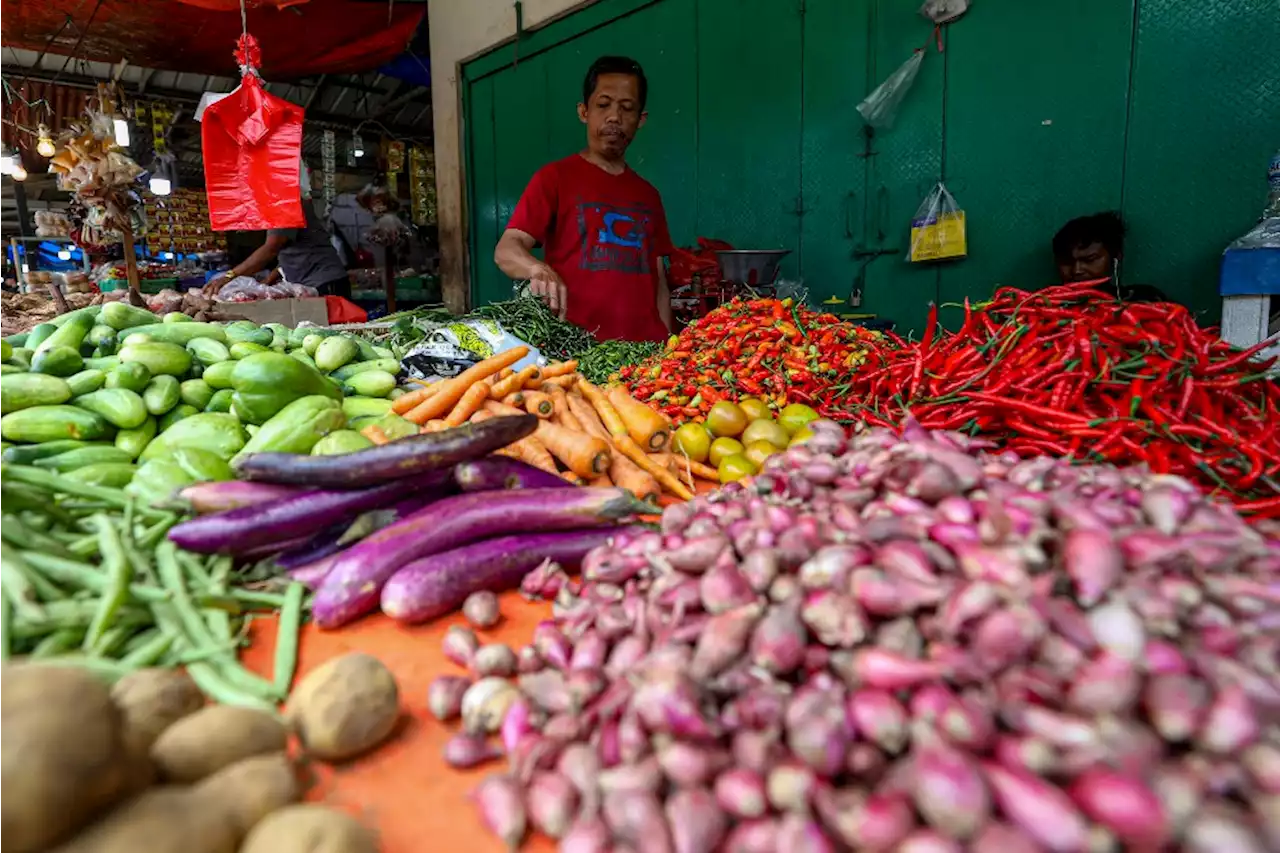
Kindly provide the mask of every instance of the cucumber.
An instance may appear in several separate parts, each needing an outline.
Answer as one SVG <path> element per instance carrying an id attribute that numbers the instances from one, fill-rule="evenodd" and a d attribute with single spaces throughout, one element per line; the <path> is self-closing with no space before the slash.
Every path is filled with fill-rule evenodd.
<path id="1" fill-rule="evenodd" d="M 230 345 L 229 350 L 231 358 L 238 360 L 254 354 L 272 351 L 269 347 L 260 345 L 256 343 L 244 341 L 240 341 Z"/>
<path id="2" fill-rule="evenodd" d="M 323 342 L 324 338 L 321 334 L 310 333 L 302 340 L 302 347 L 304 351 L 308 356 L 313 357 L 319 346 Z"/>
<path id="3" fill-rule="evenodd" d="M 6 340 L 0 340 L 0 361 L 8 362 L 13 352 L 14 346 Z"/>
<path id="4" fill-rule="evenodd" d="M 156 320 L 155 315 L 150 311 L 130 305 L 122 301 L 113 301 L 103 305 L 99 317 L 100 322 L 118 331 L 135 327 L 154 324 Z"/>
<path id="5" fill-rule="evenodd" d="M 65 380 L 70 388 L 73 396 L 78 396 L 96 391 L 104 387 L 107 375 L 104 371 L 90 368 L 72 375 Z"/>
<path id="6" fill-rule="evenodd" d="M 305 364 L 314 369 L 316 366 L 313 358 L 301 349 L 289 351 L 288 355 Z"/>
<path id="7" fill-rule="evenodd" d="M 316 349 L 313 356 L 319 370 L 326 373 L 341 367 L 356 358 L 359 353 L 359 348 L 355 341 L 347 337 L 334 336 L 324 339 Z"/>
<path id="8" fill-rule="evenodd" d="M 110 445 L 101 445 L 78 448 L 59 454 L 35 460 L 32 464 L 37 467 L 46 468 L 62 472 L 76 469 L 87 465 L 105 463 L 132 463 L 132 458 L 126 451 Z"/>
<path id="9" fill-rule="evenodd" d="M 234 395 L 234 391 L 229 388 L 216 391 L 212 396 L 204 408 L 205 412 L 230 412 Z"/>
<path id="10" fill-rule="evenodd" d="M 362 372 L 373 370 L 380 370 L 395 375 L 400 372 L 400 364 L 397 360 L 390 358 L 379 358 L 373 360 L 350 363 L 331 372 L 330 376 L 339 381 L 344 382 L 350 377 Z"/>
<path id="11" fill-rule="evenodd" d="M 12 352 L 8 361 L 9 364 L 29 371 L 33 350 L 25 347 L 15 347 Z"/>
<path id="12" fill-rule="evenodd" d="M 101 309 L 101 305 L 90 305 L 58 316 L 50 321 L 55 327 L 61 327 L 70 322 L 82 322 L 85 317 L 90 318 L 89 328 L 95 323 Z"/>
<path id="13" fill-rule="evenodd" d="M 361 396 L 345 397 L 342 402 L 342 410 L 349 420 L 366 416 L 383 416 L 391 410 L 391 401 L 384 399 L 379 399 Z"/>
<path id="14" fill-rule="evenodd" d="M 120 363 L 118 356 L 113 355 L 111 356 L 85 359 L 84 365 L 86 369 L 97 369 L 105 372 L 109 372 L 115 369 Z"/>
<path id="15" fill-rule="evenodd" d="M 311 455 L 339 455 L 373 447 L 373 443 L 360 433 L 350 429 L 342 429 L 330 433 L 322 438 L 311 450 Z"/>
<path id="16" fill-rule="evenodd" d="M 122 347 L 118 355 L 123 363 L 140 363 L 145 365 L 153 375 L 165 374 L 175 376 L 182 376 L 190 369 L 192 362 L 191 354 L 187 350 L 175 343 L 162 342 L 158 341 Z M 196 324 L 176 324 L 165 327 L 171 329 L 179 329 Z"/>
<path id="17" fill-rule="evenodd" d="M 32 465 L 35 460 L 82 447 L 99 446 L 89 442 L 71 439 L 55 440 L 33 445 L 15 445 L 4 450 L 2 458 L 4 462 L 17 465 Z"/>
<path id="18" fill-rule="evenodd" d="M 109 488 L 122 488 L 130 483 L 138 467 L 128 463 L 99 463 L 84 466 L 64 473 L 66 477 L 89 485 L 103 486 Z"/>
<path id="19" fill-rule="evenodd" d="M 356 336 L 349 336 L 348 339 L 353 341 L 356 345 L 358 350 L 357 360 L 362 361 L 374 360 L 380 357 L 379 353 L 375 349 L 371 344 L 360 337 Z"/>
<path id="20" fill-rule="evenodd" d="M 46 338 L 42 342 L 36 349 L 37 356 L 42 351 L 60 347 L 65 347 L 77 352 L 94 324 L 94 317 L 88 314 L 79 314 L 74 317 L 70 318 Z"/>
<path id="21" fill-rule="evenodd" d="M 74 406 L 96 413 L 112 425 L 121 429 L 133 429 L 142 425 L 146 419 L 148 412 L 142 398 L 136 392 L 123 388 L 107 388 L 75 398 L 72 402 Z"/>
<path id="22" fill-rule="evenodd" d="M 63 378 L 36 373 L 20 373 L 8 375 L 0 381 L 0 415 L 35 406 L 55 405 L 66 402 L 74 395 L 68 383 Z"/>
<path id="23" fill-rule="evenodd" d="M 201 410 L 205 410 L 213 396 L 215 390 L 199 377 L 182 382 L 180 386 L 180 397 L 182 402 Z"/>
<path id="24" fill-rule="evenodd" d="M 104 324 L 100 324 L 92 327 L 86 337 L 85 342 L 95 347 L 101 347 L 104 342 L 109 342 L 114 345 L 116 338 L 116 330 L 110 326 Z"/>
<path id="25" fill-rule="evenodd" d="M 378 370 L 360 372 L 348 378 L 344 383 L 345 387 L 350 388 L 356 395 L 379 398 L 387 396 L 396 386 L 396 379 L 392 374 Z"/>
<path id="26" fill-rule="evenodd" d="M 120 340 L 120 345 L 125 346 L 153 342 L 154 339 L 149 335 L 141 333 L 133 333 L 127 335 Z"/>
<path id="27" fill-rule="evenodd" d="M 36 406 L 5 415 L 0 419 L 0 437 L 8 441 L 38 443 L 66 439 L 92 440 L 106 437 L 111 432 L 111 426 L 104 418 L 95 413 L 77 406 L 62 404 L 60 405 Z"/>
<path id="28" fill-rule="evenodd" d="M 392 389 L 392 391 L 387 394 L 387 399 L 388 399 L 393 401 L 406 394 L 410 391 L 402 386 L 398 386 Z"/>
<path id="29" fill-rule="evenodd" d="M 198 363 L 207 366 L 232 359 L 232 355 L 225 343 L 209 338 L 200 338 L 187 343 L 186 348 L 193 356 Z"/>
<path id="30" fill-rule="evenodd" d="M 150 414 L 158 416 L 163 415 L 179 403 L 181 395 L 179 379 L 165 374 L 153 378 L 143 392 L 142 397 L 146 409 Z"/>
<path id="31" fill-rule="evenodd" d="M 216 390 L 231 389 L 231 375 L 237 365 L 236 361 L 229 360 L 207 365 L 201 378 L 211 387 Z"/>
<path id="32" fill-rule="evenodd" d="M 177 322 L 176 323 L 154 322 L 148 325 L 131 328 L 131 334 L 145 334 L 153 341 L 184 346 L 193 340 L 200 338 L 210 338 L 225 343 L 228 338 L 227 333 L 222 326 L 214 323 L 200 322 Z"/>
<path id="33" fill-rule="evenodd" d="M 156 417 L 148 416 L 140 426 L 132 429 L 119 430 L 115 438 L 115 446 L 129 453 L 132 458 L 136 459 L 156 435 L 158 431 L 158 425 Z"/>
<path id="34" fill-rule="evenodd" d="M 25 368 L 10 364 L 0 364 L 0 375 L 13 374 L 20 374 L 29 372 Z"/>
<path id="35" fill-rule="evenodd" d="M 193 322 L 193 318 L 186 314 L 178 311 L 174 311 L 164 315 L 161 322 L 170 324 L 179 323 Z"/>
<path id="36" fill-rule="evenodd" d="M 29 333 L 26 332 L 4 337 L 3 340 L 14 348 L 16 348 L 24 346 Z"/>
<path id="37" fill-rule="evenodd" d="M 31 329 L 24 346 L 34 352 L 40 345 L 56 331 L 58 327 L 52 323 L 40 323 Z"/>
<path id="38" fill-rule="evenodd" d="M 54 346 L 36 351 L 32 358 L 31 368 L 33 372 L 62 377 L 68 377 L 84 368 L 84 359 L 77 350 L 67 346 Z"/>
<path id="39" fill-rule="evenodd" d="M 259 328 L 256 324 L 246 321 L 237 321 L 225 327 L 226 339 L 230 342 L 246 342 L 255 343 L 265 347 L 269 346 L 274 337 L 273 333 L 268 329 Z"/>
<path id="40" fill-rule="evenodd" d="M 151 380 L 151 373 L 145 364 L 134 362 L 120 364 L 106 376 L 105 388 L 123 388 L 140 393 Z"/>
<path id="41" fill-rule="evenodd" d="M 198 409 L 186 404 L 180 404 L 172 409 L 162 417 L 159 422 L 159 432 L 163 432 L 167 430 L 179 421 L 200 413 Z"/>

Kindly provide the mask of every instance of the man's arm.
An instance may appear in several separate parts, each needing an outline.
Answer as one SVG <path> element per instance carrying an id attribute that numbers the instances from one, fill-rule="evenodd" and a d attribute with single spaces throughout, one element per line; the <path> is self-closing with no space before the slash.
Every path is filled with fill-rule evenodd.
<path id="1" fill-rule="evenodd" d="M 660 319 L 669 334 L 673 332 L 672 306 L 669 286 L 667 279 L 666 266 L 663 259 L 659 258 L 657 264 L 657 310 Z"/>
<path id="2" fill-rule="evenodd" d="M 567 311 L 567 291 L 563 279 L 549 266 L 531 253 L 537 242 L 532 235 L 515 228 L 508 228 L 501 237 L 495 249 L 494 261 L 502 272 L 514 280 L 528 280 L 531 293 L 543 299 L 551 309 L 564 319 Z"/>
<path id="3" fill-rule="evenodd" d="M 229 281 L 239 276 L 252 276 L 272 263 L 278 254 L 289 243 L 289 238 L 282 232 L 269 231 L 264 244 L 252 253 L 247 259 L 220 276 L 211 280 L 203 289 L 206 295 L 213 296 Z"/>

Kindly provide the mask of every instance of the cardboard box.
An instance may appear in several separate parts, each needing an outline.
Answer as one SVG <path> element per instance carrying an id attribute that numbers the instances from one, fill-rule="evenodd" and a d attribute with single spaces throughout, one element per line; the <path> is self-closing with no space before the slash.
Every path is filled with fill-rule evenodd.
<path id="1" fill-rule="evenodd" d="M 260 300 L 252 302 L 224 302 L 215 303 L 219 311 L 229 314 L 240 315 L 260 325 L 268 323 L 278 323 L 293 328 L 304 322 L 322 326 L 328 324 L 328 313 L 326 301 L 322 298 Z"/>

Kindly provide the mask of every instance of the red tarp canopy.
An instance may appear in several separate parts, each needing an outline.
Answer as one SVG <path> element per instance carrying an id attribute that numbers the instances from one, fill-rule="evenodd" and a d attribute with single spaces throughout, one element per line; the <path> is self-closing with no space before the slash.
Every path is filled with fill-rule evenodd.
<path id="1" fill-rule="evenodd" d="M 174 0 L 1 0 L 0 5 L 0 37 L 6 46 L 71 55 L 81 32 L 86 32 L 75 56 L 108 63 L 126 59 L 131 65 L 167 70 L 239 77 L 232 55 L 241 27 L 238 3 L 226 12 Z M 267 81 L 326 73 L 351 73 L 371 70 L 404 52 L 425 13 L 425 6 L 344 0 L 307 0 L 283 8 L 249 0 L 248 30 L 258 38 L 263 54 L 262 74 Z M 218 6 L 227 0 L 203 0 L 208 5 Z M 52 34 L 60 33 L 51 46 L 48 42 Z M 74 26 L 62 26 L 69 17 Z"/>

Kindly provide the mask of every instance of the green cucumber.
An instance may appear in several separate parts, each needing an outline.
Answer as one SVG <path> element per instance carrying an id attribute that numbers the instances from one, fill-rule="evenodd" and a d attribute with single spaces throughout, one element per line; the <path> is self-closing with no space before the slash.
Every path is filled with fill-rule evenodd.
<path id="1" fill-rule="evenodd" d="M 0 375 L 13 374 L 20 374 L 30 372 L 25 369 L 16 365 L 10 364 L 0 364 Z"/>
<path id="2" fill-rule="evenodd" d="M 314 332 L 306 335 L 302 342 L 302 348 L 307 355 L 313 358 L 319 346 L 325 338 L 322 335 L 316 334 Z"/>
<path id="3" fill-rule="evenodd" d="M 45 339 L 35 348 L 37 355 L 43 351 L 60 347 L 65 347 L 77 352 L 94 324 L 94 317 L 88 314 L 79 314 L 74 317 L 70 318 Z"/>
<path id="4" fill-rule="evenodd" d="M 342 336 L 335 336 L 324 339 L 316 349 L 313 355 L 318 370 L 327 373 L 341 367 L 356 358 L 359 353 L 359 348 L 355 341 L 350 338 Z"/>
<path id="5" fill-rule="evenodd" d="M 342 410 L 349 419 L 371 416 L 381 416 L 390 412 L 392 404 L 390 400 L 361 396 L 345 397 L 342 402 Z"/>
<path id="6" fill-rule="evenodd" d="M 345 387 L 349 388 L 357 395 L 376 398 L 386 397 L 396 386 L 396 379 L 392 374 L 379 370 L 361 372 L 348 378 L 344 383 Z"/>
<path id="7" fill-rule="evenodd" d="M 209 338 L 200 338 L 187 343 L 186 348 L 193 356 L 197 362 L 207 367 L 211 365 L 231 359 L 232 355 L 225 343 Z"/>
<path id="8" fill-rule="evenodd" d="M 180 421 L 184 419 L 200 413 L 196 408 L 186 404 L 180 404 L 172 409 L 161 418 L 159 422 L 159 432 L 163 433 Z"/>
<path id="9" fill-rule="evenodd" d="M 73 399 L 73 405 L 97 414 L 114 426 L 121 429 L 133 429 L 141 426 L 146 419 L 148 412 L 142 398 L 136 392 L 123 388 L 107 388 Z"/>
<path id="10" fill-rule="evenodd" d="M 113 301 L 103 305 L 99 317 L 100 322 L 119 331 L 135 327 L 155 324 L 156 316 L 150 311 L 130 305 L 122 301 Z"/>
<path id="11" fill-rule="evenodd" d="M 367 438 L 356 431 L 349 429 L 341 429 L 330 433 L 319 440 L 311 451 L 311 455 L 339 455 L 373 447 L 373 443 Z"/>
<path id="12" fill-rule="evenodd" d="M 116 338 L 116 330 L 109 325 L 101 324 L 92 327 L 85 339 L 87 343 L 95 347 L 100 347 L 105 342 L 109 342 L 114 345 Z"/>
<path id="13" fill-rule="evenodd" d="M 129 463 L 111 463 L 107 462 L 88 465 L 66 472 L 64 476 L 82 483 L 110 488 L 122 488 L 130 483 L 137 470 L 137 466 Z"/>
<path id="14" fill-rule="evenodd" d="M 234 391 L 229 388 L 225 388 L 219 390 L 214 393 L 204 408 L 204 411 L 221 413 L 226 412 L 230 412 L 234 396 Z"/>
<path id="15" fill-rule="evenodd" d="M 299 349 L 290 351 L 288 355 L 314 369 L 316 368 L 314 359 L 304 351 Z"/>
<path id="16" fill-rule="evenodd" d="M 56 331 L 58 327 L 52 323 L 40 323 L 31 329 L 25 342 L 24 347 L 34 352 L 38 347 Z"/>
<path id="17" fill-rule="evenodd" d="M 11 446 L 5 450 L 2 457 L 4 462 L 17 465 L 32 465 L 35 460 L 79 448 L 93 446 L 100 446 L 90 442 L 72 439 L 63 439 L 44 442 L 40 444 Z"/>
<path id="18" fill-rule="evenodd" d="M 343 382 L 356 374 L 372 370 L 380 370 L 395 375 L 400 371 L 400 364 L 397 360 L 389 358 L 379 358 L 374 360 L 351 363 L 331 372 L 330 376 L 338 381 Z"/>
<path id="19" fill-rule="evenodd" d="M 103 463 L 131 463 L 133 458 L 126 451 L 111 445 L 103 445 L 78 448 L 59 454 L 42 458 L 34 461 L 32 465 L 62 472 L 73 470 L 87 465 Z"/>
<path id="20" fill-rule="evenodd" d="M 14 346 L 6 340 L 0 340 L 0 361 L 8 362 L 13 352 Z"/>
<path id="21" fill-rule="evenodd" d="M 395 359 L 395 354 L 393 350 L 387 347 L 375 345 L 372 347 L 378 359 Z"/>
<path id="22" fill-rule="evenodd" d="M 145 407 L 150 414 L 158 416 L 163 415 L 179 403 L 181 395 L 179 380 L 173 376 L 167 375 L 161 375 L 153 378 L 143 392 L 142 397 Z"/>
<path id="23" fill-rule="evenodd" d="M 141 333 L 131 333 L 120 339 L 120 345 L 123 346 L 135 345 L 145 343 L 150 343 L 154 340 L 150 335 Z"/>
<path id="24" fill-rule="evenodd" d="M 164 315 L 161 322 L 168 324 L 193 322 L 193 318 L 179 311 L 175 311 Z"/>
<path id="25" fill-rule="evenodd" d="M 231 358 L 238 360 L 254 354 L 273 351 L 268 347 L 256 343 L 245 341 L 239 341 L 230 345 L 229 350 Z"/>
<path id="26" fill-rule="evenodd" d="M 15 347 L 10 355 L 8 362 L 10 365 L 18 367 L 25 370 L 29 370 L 33 354 L 33 350 L 25 347 Z"/>
<path id="27" fill-rule="evenodd" d="M 70 388 L 73 396 L 78 396 L 96 391 L 104 387 L 107 375 L 104 371 L 90 368 L 72 375 L 65 380 Z"/>
<path id="28" fill-rule="evenodd" d="M 3 338 L 4 342 L 9 343 L 13 348 L 24 347 L 29 333 L 24 332 L 18 334 L 7 336 Z"/>
<path id="29" fill-rule="evenodd" d="M 92 440 L 106 437 L 111 431 L 111 425 L 100 415 L 77 406 L 62 404 L 58 405 L 36 406 L 5 415 L 0 419 L 0 438 L 16 442 L 40 443 L 64 439 Z"/>
<path id="30" fill-rule="evenodd" d="M 158 431 L 158 425 L 156 417 L 148 416 L 146 420 L 138 427 L 131 429 L 123 429 L 118 431 L 115 438 L 115 446 L 129 453 L 132 458 L 136 459 L 156 436 Z"/>
<path id="31" fill-rule="evenodd" d="M 54 405 L 66 402 L 74 395 L 67 381 L 61 378 L 37 373 L 20 373 L 9 375 L 0 380 L 0 415 L 35 406 Z"/>
<path id="32" fill-rule="evenodd" d="M 78 323 L 83 321 L 86 316 L 90 321 L 89 328 L 95 323 L 101 309 L 101 305 L 90 305 L 83 308 L 77 309 L 58 316 L 50 321 L 55 327 L 61 327 L 68 323 L 74 322 Z"/>
<path id="33" fill-rule="evenodd" d="M 85 359 L 84 365 L 86 369 L 95 369 L 109 372 L 115 369 L 120 363 L 118 356 L 113 355 L 102 357 Z"/>
<path id="34" fill-rule="evenodd" d="M 153 341 L 184 346 L 197 338 L 207 338 L 226 343 L 228 336 L 223 326 L 214 323 L 194 322 L 175 323 L 155 322 L 149 325 L 135 327 L 130 330 L 132 334 L 145 334 Z"/>
<path id="35" fill-rule="evenodd" d="M 228 389 L 232 388 L 231 376 L 238 362 L 228 360 L 207 365 L 201 378 L 216 390 Z"/>
<path id="36" fill-rule="evenodd" d="M 192 356 L 187 350 L 175 343 L 156 342 L 125 346 L 118 352 L 122 363 L 140 363 L 145 365 L 153 375 L 165 374 L 175 376 L 181 376 L 187 373 L 192 363 Z M 195 324 L 173 324 L 165 328 L 180 329 Z"/>
<path id="37" fill-rule="evenodd" d="M 180 386 L 180 397 L 182 402 L 201 410 L 205 410 L 214 394 L 214 389 L 200 377 L 182 382 Z"/>
<path id="38" fill-rule="evenodd" d="M 246 342 L 255 343 L 268 348 L 274 337 L 272 330 L 261 328 L 248 321 L 237 321 L 225 327 L 226 339 L 230 342 Z"/>
<path id="39" fill-rule="evenodd" d="M 67 377 L 82 370 L 84 366 L 84 359 L 77 350 L 67 346 L 54 346 L 36 351 L 31 362 L 31 368 L 33 372 L 62 377 Z"/>
<path id="40" fill-rule="evenodd" d="M 120 364 L 106 376 L 105 388 L 123 388 L 140 393 L 151 380 L 151 372 L 145 364 L 134 362 Z"/>

